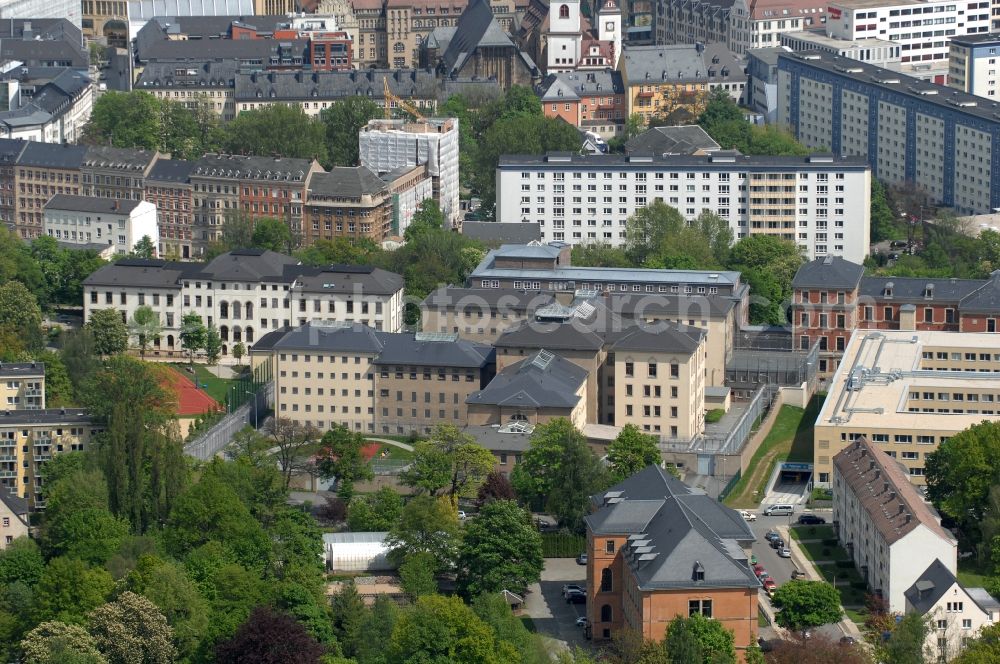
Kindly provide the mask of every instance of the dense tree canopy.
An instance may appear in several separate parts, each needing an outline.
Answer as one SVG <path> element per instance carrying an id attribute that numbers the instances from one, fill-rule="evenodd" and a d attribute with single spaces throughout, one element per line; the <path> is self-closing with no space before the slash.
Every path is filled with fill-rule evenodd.
<path id="1" fill-rule="evenodd" d="M 459 586 L 467 597 L 474 597 L 481 594 L 498 593 L 504 589 L 521 594 L 530 584 L 539 580 L 543 565 L 541 537 L 532 520 L 530 513 L 511 500 L 497 500 L 484 505 L 477 517 L 466 526 L 459 554 Z"/>
<path id="2" fill-rule="evenodd" d="M 326 162 L 328 157 L 324 127 L 318 120 L 306 115 L 299 105 L 269 104 L 263 108 L 243 111 L 227 125 L 224 146 L 228 153 L 280 158 L 316 159 L 322 163 Z"/>
<path id="3" fill-rule="evenodd" d="M 826 582 L 816 581 L 793 580 L 779 587 L 775 592 L 773 598 L 774 605 L 780 609 L 776 615 L 778 624 L 788 629 L 801 630 L 839 621 L 843 614 L 839 595 L 834 587 Z"/>

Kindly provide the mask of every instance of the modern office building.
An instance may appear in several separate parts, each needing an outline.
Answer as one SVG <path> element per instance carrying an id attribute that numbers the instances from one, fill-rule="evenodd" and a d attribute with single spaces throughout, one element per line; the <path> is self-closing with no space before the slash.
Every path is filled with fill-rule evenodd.
<path id="1" fill-rule="evenodd" d="M 901 47 L 898 43 L 884 39 L 873 38 L 861 38 L 854 40 L 848 40 L 828 36 L 824 30 L 804 30 L 806 31 L 785 32 L 780 35 L 780 45 L 792 51 L 822 51 L 883 67 L 900 64 Z"/>
<path id="2" fill-rule="evenodd" d="M 585 518 L 587 533 L 587 628 L 595 640 L 608 641 L 628 628 L 653 641 L 662 641 L 671 619 L 699 614 L 717 621 L 733 635 L 738 661 L 743 661 L 744 651 L 757 642 L 759 582 L 749 567 L 749 550 L 755 538 L 746 522 L 734 511 L 698 490 L 687 486 L 657 466 L 650 466 L 591 499 L 593 512 Z"/>
<path id="3" fill-rule="evenodd" d="M 728 221 L 736 239 L 755 234 L 773 235 L 795 242 L 809 258 L 835 254 L 860 263 L 869 252 L 871 170 L 862 158 L 816 154 L 803 157 L 746 156 L 734 151 L 716 151 L 709 155 L 578 155 L 567 153 L 501 157 L 497 172 L 497 220 L 504 222 L 530 221 L 540 223 L 543 240 L 572 243 L 602 242 L 617 246 L 624 245 L 627 219 L 639 209 L 657 200 L 676 208 L 687 220 L 693 220 L 705 209 Z"/>
<path id="4" fill-rule="evenodd" d="M 459 229 L 462 219 L 459 203 L 459 123 L 457 118 L 442 118 L 421 121 L 391 120 L 372 120 L 359 132 L 359 152 L 361 165 L 380 175 L 425 165 L 433 184 L 433 194 L 448 225 Z M 405 224 L 397 225 L 397 233 L 402 233 L 409 220 Z"/>
<path id="5" fill-rule="evenodd" d="M 57 194 L 46 203 L 44 214 L 44 233 L 62 243 L 87 247 L 99 244 L 113 247 L 112 253 L 121 255 L 130 254 L 144 237 L 151 239 L 154 249 L 159 249 L 159 237 L 156 207 L 151 203 L 139 200 L 113 199 Z"/>
<path id="6" fill-rule="evenodd" d="M 779 91 L 778 122 L 790 128 L 798 140 L 812 148 L 825 147 L 837 154 L 864 157 L 871 166 L 871 175 L 890 184 L 914 183 L 941 205 L 962 214 L 986 213 L 1000 205 L 1000 148 L 1000 118 L 988 100 L 851 59 L 816 51 L 778 55 Z"/>
<path id="7" fill-rule="evenodd" d="M 850 41 L 871 38 L 891 41 L 900 44 L 900 59 L 902 63 L 943 61 L 948 58 L 950 38 L 990 32 L 990 2 L 954 2 L 950 0 L 832 0 L 827 8 L 826 31 L 828 36 Z"/>
<path id="8" fill-rule="evenodd" d="M 832 469 L 833 519 L 840 542 L 847 550 L 871 591 L 885 600 L 889 612 L 900 614 L 906 611 L 906 593 L 934 563 L 938 563 L 954 576 L 957 570 L 957 541 L 951 532 L 941 526 L 940 517 L 910 482 L 904 468 L 893 458 L 886 454 L 886 446 L 871 443 L 865 436 L 858 436 L 834 456 Z"/>
<path id="9" fill-rule="evenodd" d="M 334 265 L 316 268 L 302 265 L 294 258 L 270 251 L 244 249 L 225 253 L 206 263 L 135 259 L 125 259 L 97 270 L 84 281 L 84 316 L 87 321 L 95 310 L 111 308 L 119 311 L 127 321 L 138 306 L 147 305 L 160 315 L 162 338 L 154 343 L 152 352 L 177 353 L 181 348 L 179 336 L 183 314 L 197 313 L 205 324 L 214 324 L 219 330 L 225 356 L 233 344 L 242 342 L 249 347 L 269 332 L 315 320 L 331 320 L 362 323 L 374 329 L 395 332 L 402 328 L 403 281 L 400 276 L 374 267 Z"/>
<path id="10" fill-rule="evenodd" d="M 832 458 L 862 435 L 875 448 L 890 455 L 904 467 L 903 473 L 914 484 L 923 485 L 927 456 L 950 437 L 984 420 L 997 421 L 1000 417 L 1000 345 L 995 334 L 928 331 L 856 330 L 852 335 L 836 373 L 828 384 L 828 394 L 814 427 L 814 482 L 821 487 L 832 487 Z"/>
<path id="11" fill-rule="evenodd" d="M 40 362 L 31 362 L 11 363 L 5 362 L 0 364 L 0 408 L 8 410 L 36 410 L 45 408 L 45 364 Z"/>
<path id="12" fill-rule="evenodd" d="M 949 66 L 948 85 L 971 95 L 995 99 L 997 95 L 997 54 L 1000 47 L 1000 35 L 995 34 L 978 34 L 952 38 L 949 43 L 950 49 L 948 59 Z"/>

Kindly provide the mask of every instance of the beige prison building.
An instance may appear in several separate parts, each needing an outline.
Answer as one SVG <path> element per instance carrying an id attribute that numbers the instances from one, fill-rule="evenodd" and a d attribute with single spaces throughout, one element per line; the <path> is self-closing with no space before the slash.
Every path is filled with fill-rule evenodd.
<path id="1" fill-rule="evenodd" d="M 911 482 L 923 486 L 926 457 L 950 437 L 985 420 L 1000 420 L 1000 338 L 995 334 L 928 331 L 889 331 L 857 330 L 851 337 L 814 428 L 814 475 L 817 486 L 831 486 L 832 457 L 862 435 L 875 447 L 884 451 L 904 466 Z"/>

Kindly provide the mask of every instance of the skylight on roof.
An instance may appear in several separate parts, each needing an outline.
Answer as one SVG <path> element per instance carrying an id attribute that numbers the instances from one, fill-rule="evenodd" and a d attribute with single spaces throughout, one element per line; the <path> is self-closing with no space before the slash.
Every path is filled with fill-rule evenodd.
<path id="1" fill-rule="evenodd" d="M 554 354 L 546 350 L 540 350 L 532 361 L 532 365 L 540 369 L 545 370 L 555 357 Z"/>

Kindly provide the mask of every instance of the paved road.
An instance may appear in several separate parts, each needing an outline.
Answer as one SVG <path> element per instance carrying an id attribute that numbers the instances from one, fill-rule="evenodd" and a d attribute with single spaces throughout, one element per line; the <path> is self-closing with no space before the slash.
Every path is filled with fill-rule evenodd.
<path id="1" fill-rule="evenodd" d="M 805 502 L 807 495 L 807 484 L 803 482 L 801 483 L 777 483 L 762 501 L 762 506 L 773 504 L 786 504 L 799 505 Z"/>
<path id="2" fill-rule="evenodd" d="M 795 523 L 803 510 L 797 510 L 792 517 L 768 517 L 758 514 L 758 519 L 749 525 L 758 539 L 751 548 L 753 553 L 779 586 L 791 580 L 791 572 L 797 568 L 792 560 L 783 558 L 777 555 L 777 551 L 770 548 L 770 543 L 763 538 L 769 529 L 777 529 L 778 525 L 787 527 L 790 523 Z M 839 624 L 821 626 L 817 631 L 834 640 L 839 640 L 845 634 Z M 822 512 L 816 512 L 826 517 Z"/>
<path id="3" fill-rule="evenodd" d="M 576 583 L 585 587 L 586 581 L 586 567 L 575 563 L 575 559 L 547 558 L 543 569 L 540 583 L 532 584 L 525 599 L 525 610 L 533 620 L 537 632 L 547 638 L 546 642 L 550 647 L 550 653 L 577 647 L 588 647 L 589 642 L 584 637 L 584 628 L 574 625 L 576 618 L 585 614 L 586 606 L 582 604 L 567 604 L 562 595 L 562 586 L 567 583 Z"/>

